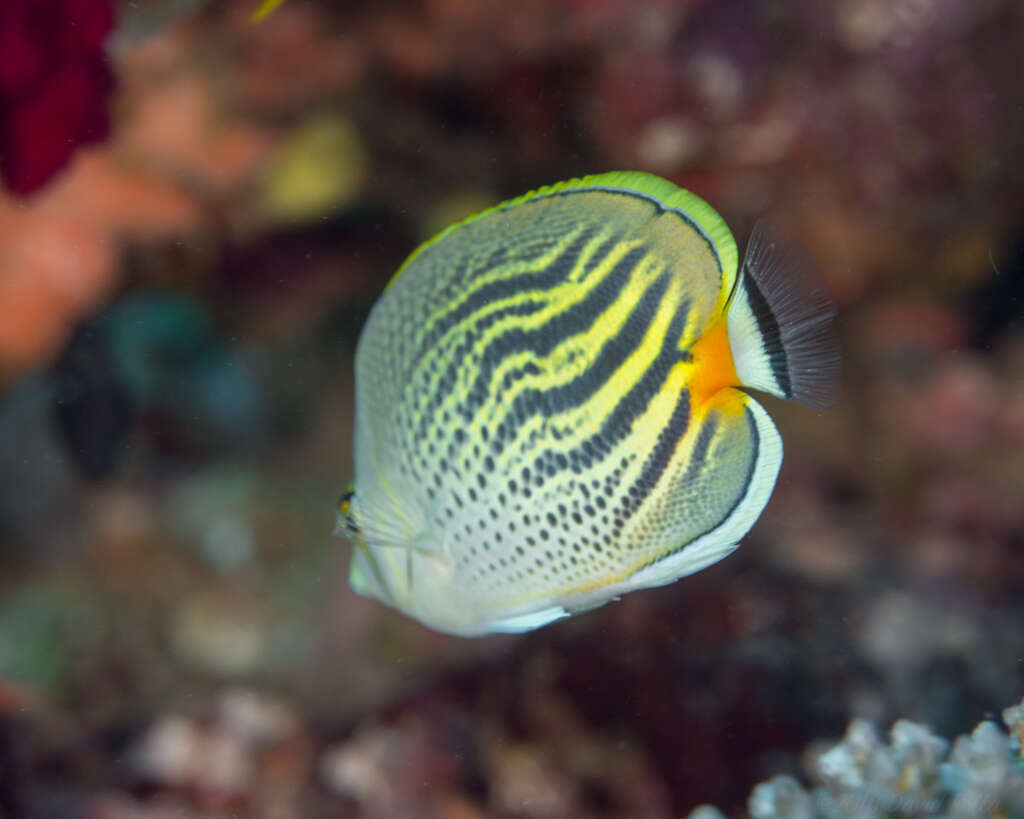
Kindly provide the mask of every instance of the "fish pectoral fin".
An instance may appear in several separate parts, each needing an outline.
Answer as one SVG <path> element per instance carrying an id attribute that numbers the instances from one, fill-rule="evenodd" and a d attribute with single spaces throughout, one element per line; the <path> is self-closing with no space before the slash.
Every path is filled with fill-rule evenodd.
<path id="1" fill-rule="evenodd" d="M 349 586 L 360 595 L 386 601 L 387 599 L 385 582 L 378 565 L 370 550 L 364 544 L 360 544 L 353 550 L 349 570 Z"/>
<path id="2" fill-rule="evenodd" d="M 357 544 L 361 541 L 374 547 L 406 549 L 439 558 L 448 564 L 451 560 L 451 552 L 447 544 L 437 537 L 422 515 L 410 515 L 406 518 L 397 518 L 393 509 L 384 504 L 376 503 L 358 494 L 350 500 L 352 511 L 349 516 L 358 522 L 358 539 L 354 539 Z M 345 522 L 339 516 L 339 526 L 343 529 L 342 533 L 351 536 L 345 530 Z"/>
<path id="3" fill-rule="evenodd" d="M 408 544 L 408 548 L 425 556 L 441 562 L 446 566 L 451 566 L 453 562 L 453 557 L 450 545 L 443 541 L 439 541 L 434 537 L 429 536 L 427 532 L 422 532 Z"/>
<path id="4" fill-rule="evenodd" d="M 447 567 L 453 565 L 450 553 L 435 549 L 421 549 L 412 543 L 397 545 L 368 545 L 364 542 L 358 542 L 353 550 L 349 570 L 349 584 L 357 593 L 391 603 L 395 593 L 403 590 L 411 595 L 416 577 L 414 566 L 418 565 L 422 571 L 424 564 L 417 557 L 440 563 Z"/>
<path id="5" fill-rule="evenodd" d="M 446 565 L 451 565 L 453 558 L 450 547 L 427 530 L 423 530 L 414 534 L 391 540 L 374 539 L 367 538 L 367 542 L 378 548 L 398 550 L 410 553 L 417 553 L 424 557 L 439 561 Z"/>

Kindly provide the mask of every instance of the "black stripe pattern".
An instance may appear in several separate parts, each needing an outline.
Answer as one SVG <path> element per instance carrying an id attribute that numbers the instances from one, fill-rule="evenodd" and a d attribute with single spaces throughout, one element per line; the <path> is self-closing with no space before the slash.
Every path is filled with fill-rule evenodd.
<path id="1" fill-rule="evenodd" d="M 724 279 L 716 250 L 694 221 L 649 195 L 618 190 L 564 190 L 485 214 L 420 251 L 377 305 L 360 342 L 357 364 L 358 417 L 357 454 L 376 471 L 356 475 L 361 533 L 372 547 L 374 516 L 400 518 L 418 549 L 445 555 L 451 564 L 452 590 L 469 610 L 511 610 L 524 601 L 587 594 L 621 580 L 718 524 L 740 498 L 757 449 L 743 414 L 714 415 L 692 404 L 688 384 L 697 365 L 687 349 L 710 324 Z"/>

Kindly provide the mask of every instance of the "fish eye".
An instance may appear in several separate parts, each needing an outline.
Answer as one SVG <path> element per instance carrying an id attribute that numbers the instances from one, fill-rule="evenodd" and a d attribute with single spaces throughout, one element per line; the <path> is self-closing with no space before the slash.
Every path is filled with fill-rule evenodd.
<path id="1" fill-rule="evenodd" d="M 358 536 L 360 531 L 353 514 L 352 503 L 355 493 L 355 487 L 353 483 L 339 500 L 337 507 L 344 529 L 346 535 L 350 537 Z"/>

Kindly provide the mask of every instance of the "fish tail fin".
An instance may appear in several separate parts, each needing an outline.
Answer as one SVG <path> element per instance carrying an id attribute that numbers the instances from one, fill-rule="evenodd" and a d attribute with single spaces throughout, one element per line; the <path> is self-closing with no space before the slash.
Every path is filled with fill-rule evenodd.
<path id="1" fill-rule="evenodd" d="M 841 356 L 838 339 L 834 327 L 835 305 L 822 291 L 809 287 L 796 261 L 779 247 L 762 219 L 756 224 L 750 238 L 741 271 L 727 308 L 727 329 L 736 371 L 743 385 L 820 410 L 833 405 L 837 398 Z"/>

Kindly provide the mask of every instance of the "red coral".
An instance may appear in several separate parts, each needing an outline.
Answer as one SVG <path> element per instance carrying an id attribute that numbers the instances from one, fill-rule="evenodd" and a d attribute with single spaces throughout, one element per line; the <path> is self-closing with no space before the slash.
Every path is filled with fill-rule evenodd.
<path id="1" fill-rule="evenodd" d="M 11 192 L 27 195 L 42 186 L 68 161 L 78 146 L 106 138 L 109 127 L 107 99 L 115 84 L 102 45 L 115 24 L 111 0 L 5 0 L 0 5 L 0 173 Z"/>

